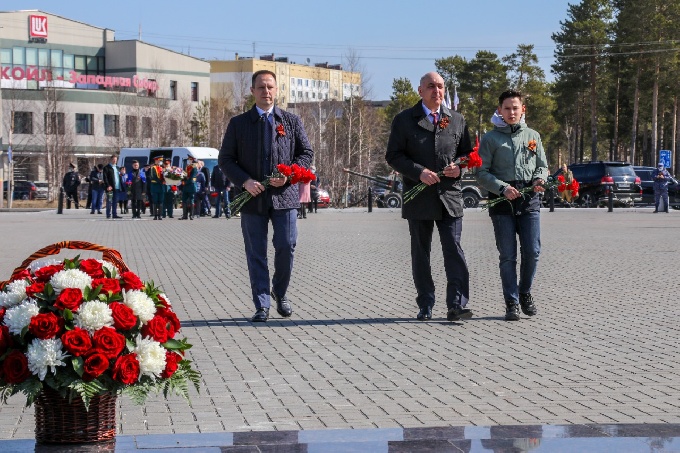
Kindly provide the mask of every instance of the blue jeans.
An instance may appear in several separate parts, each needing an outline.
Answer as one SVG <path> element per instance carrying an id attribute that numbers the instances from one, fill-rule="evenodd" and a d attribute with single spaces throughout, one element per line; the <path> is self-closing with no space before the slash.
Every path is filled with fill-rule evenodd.
<path id="1" fill-rule="evenodd" d="M 101 211 L 102 205 L 102 200 L 104 193 L 104 189 L 102 188 L 100 189 L 93 189 L 92 192 L 91 208 L 91 212 L 100 211 Z"/>
<path id="2" fill-rule="evenodd" d="M 493 224 L 497 249 L 499 253 L 499 266 L 504 298 L 507 303 L 518 303 L 520 294 L 530 293 L 537 266 L 541 248 L 540 235 L 540 211 L 530 211 L 520 215 L 492 215 L 491 219 Z M 519 284 L 517 278 L 517 237 L 519 237 L 521 259 Z"/>
<path id="3" fill-rule="evenodd" d="M 289 285 L 293 267 L 294 252 L 297 238 L 297 209 L 290 209 L 278 210 L 270 209 L 267 215 L 247 214 L 242 212 L 241 221 L 253 300 L 256 309 L 270 307 L 270 289 L 267 250 L 268 227 L 270 219 L 273 227 L 273 244 L 275 253 L 274 264 L 274 273 L 271 285 L 272 291 L 280 298 L 285 296 Z"/>
<path id="4" fill-rule="evenodd" d="M 230 203 L 229 195 L 229 191 L 224 190 L 217 192 L 218 194 L 215 206 L 216 211 L 215 213 L 215 217 L 220 217 L 222 212 L 222 202 L 224 202 L 224 210 L 226 217 L 230 217 L 231 213 L 229 207 L 229 201 Z"/>
<path id="5" fill-rule="evenodd" d="M 109 218 L 112 216 L 117 218 L 117 196 L 118 192 L 115 188 L 110 191 L 106 193 L 106 217 Z"/>

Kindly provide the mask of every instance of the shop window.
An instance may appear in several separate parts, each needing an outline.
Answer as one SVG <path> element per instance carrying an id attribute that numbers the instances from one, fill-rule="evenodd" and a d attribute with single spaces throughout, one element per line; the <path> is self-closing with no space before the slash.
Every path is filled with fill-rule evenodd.
<path id="1" fill-rule="evenodd" d="M 137 121 L 138 121 L 136 116 L 126 116 L 126 136 L 129 137 L 137 137 L 138 133 L 137 132 Z"/>
<path id="2" fill-rule="evenodd" d="M 119 137 L 119 115 L 108 115 L 104 114 L 104 135 L 111 137 Z"/>
<path id="3" fill-rule="evenodd" d="M 26 65 L 29 66 L 38 66 L 38 49 L 36 48 L 27 48 L 26 51 Z"/>
<path id="4" fill-rule="evenodd" d="M 62 68 L 63 66 L 63 52 L 62 50 L 58 50 L 52 49 L 51 52 L 51 67 L 54 68 Z"/>
<path id="5" fill-rule="evenodd" d="M 94 115 L 90 114 L 76 113 L 75 116 L 75 129 L 77 135 L 93 135 L 93 131 Z"/>
<path id="6" fill-rule="evenodd" d="M 63 112 L 45 112 L 44 114 L 45 134 L 52 135 L 58 134 L 59 135 L 65 135 L 65 116 Z"/>
<path id="7" fill-rule="evenodd" d="M 14 112 L 13 119 L 14 119 L 13 126 L 13 134 L 33 134 L 32 112 Z"/>

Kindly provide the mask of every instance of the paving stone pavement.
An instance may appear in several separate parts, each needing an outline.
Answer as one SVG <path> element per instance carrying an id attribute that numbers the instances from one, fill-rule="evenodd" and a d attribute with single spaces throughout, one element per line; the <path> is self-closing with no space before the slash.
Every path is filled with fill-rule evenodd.
<path id="1" fill-rule="evenodd" d="M 81 210 L 0 213 L 0 277 L 5 279 L 26 256 L 46 245 L 63 240 L 84 240 L 119 249 L 129 267 L 146 280 L 154 280 L 169 296 L 193 347 L 189 354 L 204 377 L 200 394 L 192 392 L 191 405 L 179 398 L 151 397 L 145 405 L 137 406 L 125 397 L 119 399 L 119 435 L 171 434 L 287 430 L 558 424 L 680 423 L 680 353 L 678 255 L 680 244 L 680 212 L 657 214 L 639 209 L 560 209 L 542 214 L 542 253 L 533 291 L 540 314 L 517 322 L 505 322 L 496 251 L 489 214 L 480 210 L 465 210 L 462 244 L 470 267 L 472 320 L 452 323 L 445 321 L 443 264 L 438 239 L 434 237 L 432 266 L 439 297 L 432 322 L 416 322 L 415 292 L 411 278 L 408 229 L 398 210 L 374 209 L 322 210 L 300 222 L 295 268 L 289 294 L 295 308 L 292 318 L 282 319 L 273 311 L 269 323 L 254 325 L 248 321 L 253 312 L 239 219 L 203 219 L 191 221 L 111 220 Z M 0 439 L 33 439 L 33 408 L 26 409 L 19 395 L 0 407 Z"/>

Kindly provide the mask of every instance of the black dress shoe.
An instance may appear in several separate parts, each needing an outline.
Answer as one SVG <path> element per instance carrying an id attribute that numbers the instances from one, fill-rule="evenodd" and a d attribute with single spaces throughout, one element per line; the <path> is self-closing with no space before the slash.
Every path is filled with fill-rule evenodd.
<path id="1" fill-rule="evenodd" d="M 279 298 L 272 291 L 271 296 L 276 302 L 277 310 L 278 314 L 283 317 L 291 317 L 293 310 L 290 302 L 286 296 Z"/>
<path id="2" fill-rule="evenodd" d="M 420 309 L 417 315 L 417 319 L 423 321 L 430 320 L 432 316 L 432 308 L 430 307 L 426 307 Z"/>
<path id="3" fill-rule="evenodd" d="M 472 318 L 473 314 L 471 310 L 463 308 L 459 305 L 455 305 L 450 309 L 448 310 L 447 315 L 447 321 L 457 321 L 461 319 L 467 319 Z"/>
<path id="4" fill-rule="evenodd" d="M 537 314 L 537 310 L 532 297 L 530 293 L 520 294 L 519 299 L 521 310 L 524 314 L 528 316 L 533 316 Z"/>
<path id="5" fill-rule="evenodd" d="M 261 308 L 256 310 L 256 312 L 251 319 L 252 322 L 265 322 L 268 320 L 269 314 L 269 309 L 267 308 Z"/>

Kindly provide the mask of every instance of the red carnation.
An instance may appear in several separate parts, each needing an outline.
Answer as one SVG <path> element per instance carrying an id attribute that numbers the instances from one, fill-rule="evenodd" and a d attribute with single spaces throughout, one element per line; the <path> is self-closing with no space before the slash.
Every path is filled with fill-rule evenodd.
<path id="1" fill-rule="evenodd" d="M 49 312 L 50 313 L 40 313 L 32 317 L 28 326 L 29 332 L 36 336 L 38 338 L 43 340 L 54 338 L 64 326 L 64 322 L 63 318 L 57 316 L 53 313 Z"/>
<path id="2" fill-rule="evenodd" d="M 140 290 L 144 288 L 144 284 L 138 276 L 132 272 L 128 271 L 121 274 L 122 286 L 126 291 L 135 290 Z"/>
<path id="3" fill-rule="evenodd" d="M 18 350 L 14 350 L 6 356 L 2 364 L 2 374 L 5 381 L 9 384 L 19 384 L 26 380 L 30 375 L 27 358 L 24 353 Z"/>
<path id="4" fill-rule="evenodd" d="M 79 288 L 64 288 L 57 298 L 54 304 L 55 307 L 61 310 L 68 309 L 72 311 L 77 311 L 83 301 L 83 297 L 82 292 Z"/>
<path id="5" fill-rule="evenodd" d="M 278 172 L 282 174 L 283 176 L 287 177 L 291 176 L 292 172 L 292 170 L 290 166 L 283 164 L 278 164 L 277 167 Z"/>
<path id="6" fill-rule="evenodd" d="M 101 291 L 105 293 L 117 293 L 121 292 L 121 288 L 118 279 L 110 278 L 95 278 L 92 283 L 92 287 L 95 288 L 102 284 Z"/>
<path id="7" fill-rule="evenodd" d="M 11 335 L 7 326 L 3 325 L 0 328 L 0 356 L 4 354 L 7 350 L 13 343 Z"/>
<path id="8" fill-rule="evenodd" d="M 90 381 L 98 377 L 108 369 L 109 365 L 109 360 L 105 355 L 101 353 L 95 352 L 86 358 L 83 364 L 83 375 L 82 377 L 84 381 Z"/>
<path id="9" fill-rule="evenodd" d="M 79 269 L 87 274 L 93 278 L 104 278 L 105 274 L 103 268 L 103 264 L 99 261 L 95 259 L 86 259 L 80 262 Z"/>
<path id="10" fill-rule="evenodd" d="M 26 293 L 27 297 L 31 298 L 35 298 L 35 294 L 38 294 L 43 292 L 45 287 L 45 283 L 41 281 L 37 281 L 26 287 Z"/>
<path id="11" fill-rule="evenodd" d="M 122 351 L 126 344 L 126 340 L 124 336 L 116 331 L 114 328 L 108 327 L 103 327 L 96 331 L 93 336 L 93 344 L 95 349 L 106 356 L 107 358 L 112 359 L 118 356 Z"/>
<path id="12" fill-rule="evenodd" d="M 295 164 L 291 165 L 292 175 L 290 183 L 292 184 L 296 184 L 300 182 L 301 176 L 301 169 L 302 169 L 299 165 Z"/>
<path id="13" fill-rule="evenodd" d="M 123 331 L 132 329 L 136 325 L 138 320 L 133 311 L 127 306 L 119 302 L 115 302 L 108 305 L 111 310 L 114 322 L 114 326 L 117 330 L 121 330 Z"/>
<path id="14" fill-rule="evenodd" d="M 86 355 L 92 349 L 92 342 L 89 334 L 86 330 L 76 327 L 75 329 L 68 331 L 61 336 L 61 340 L 64 347 L 70 354 L 77 357 Z"/>
<path id="15" fill-rule="evenodd" d="M 120 357 L 116 360 L 113 371 L 113 379 L 127 385 L 134 384 L 138 379 L 140 372 L 140 366 L 136 354 L 132 353 Z"/>
<path id="16" fill-rule="evenodd" d="M 164 370 L 161 375 L 162 378 L 168 378 L 172 376 L 177 370 L 179 366 L 179 362 L 184 358 L 182 356 L 174 352 L 170 351 L 166 351 L 166 366 Z"/>
<path id="17" fill-rule="evenodd" d="M 52 276 L 58 272 L 64 270 L 63 264 L 56 264 L 54 265 L 45 266 L 35 271 L 35 276 L 38 281 L 46 282 L 49 281 Z"/>
<path id="18" fill-rule="evenodd" d="M 168 321 L 164 316 L 155 315 L 141 330 L 142 335 L 145 337 L 149 337 L 160 343 L 165 343 L 168 339 L 168 331 L 167 327 Z"/>

